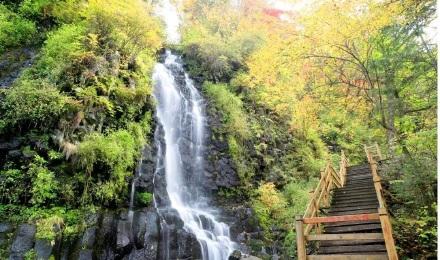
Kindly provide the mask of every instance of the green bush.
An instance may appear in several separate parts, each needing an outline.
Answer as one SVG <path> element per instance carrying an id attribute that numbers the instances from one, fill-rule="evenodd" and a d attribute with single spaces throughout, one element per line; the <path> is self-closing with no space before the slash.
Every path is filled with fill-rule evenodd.
<path id="1" fill-rule="evenodd" d="M 56 83 L 67 68 L 71 66 L 75 58 L 85 52 L 84 40 L 86 32 L 86 27 L 82 24 L 70 24 L 68 25 L 64 25 L 57 30 L 49 34 L 42 51 L 42 56 L 38 61 L 35 68 L 32 70 L 38 77 L 46 78 L 51 82 Z"/>
<path id="2" fill-rule="evenodd" d="M 16 85 L 9 89 L 3 91 L 3 102 L 0 103 L 0 129 L 21 127 L 19 128 L 37 127 L 44 129 L 48 129 L 54 126 L 58 119 L 66 110 L 67 97 L 59 93 L 57 89 L 47 82 L 41 81 L 22 80 Z"/>
<path id="3" fill-rule="evenodd" d="M 32 176 L 32 196 L 31 203 L 38 205 L 44 205 L 50 201 L 57 197 L 58 183 L 55 179 L 54 173 L 47 169 L 45 164 L 47 163 L 44 159 L 37 155 L 34 160 L 30 165 L 28 172 L 28 176 Z"/>
<path id="4" fill-rule="evenodd" d="M 10 203 L 13 204 L 17 204 L 21 202 L 21 199 L 26 192 L 27 188 L 25 184 L 27 179 L 25 175 L 21 170 L 15 169 L 10 169 L 8 170 L 4 170 L 0 171 L 0 202 L 6 204 Z"/>
<path id="5" fill-rule="evenodd" d="M 228 89 L 228 85 L 224 84 L 215 84 L 207 82 L 203 85 L 203 89 L 208 96 L 213 102 L 215 106 L 222 114 L 226 132 L 231 134 L 242 140 L 247 140 L 250 136 L 250 132 L 249 127 L 247 121 L 247 116 L 244 110 L 242 101 L 239 97 L 234 94 Z"/>
<path id="6" fill-rule="evenodd" d="M 0 3 L 0 54 L 7 48 L 20 46 L 21 44 L 25 44 L 29 43 L 32 38 L 36 33 L 36 27 L 34 23 L 14 13 L 5 6 Z"/>
<path id="7" fill-rule="evenodd" d="M 137 196 L 137 202 L 142 206 L 149 206 L 153 200 L 153 194 L 146 192 L 138 192 L 136 198 Z"/>
<path id="8" fill-rule="evenodd" d="M 84 182 L 85 187 L 83 195 L 83 198 L 88 198 L 90 192 L 93 197 L 102 203 L 109 203 L 123 199 L 128 187 L 126 179 L 131 175 L 137 159 L 140 155 L 140 150 L 142 143 L 137 142 L 141 135 L 145 138 L 144 132 L 140 132 L 132 133 L 126 130 L 119 130 L 105 135 L 94 133 L 88 134 L 79 145 L 77 157 L 77 162 L 79 167 L 84 170 L 87 176 Z M 87 188 L 94 183 L 97 184 L 90 190 Z M 100 169 L 108 169 L 103 172 L 98 172 Z M 140 127 L 136 130 L 142 130 Z"/>

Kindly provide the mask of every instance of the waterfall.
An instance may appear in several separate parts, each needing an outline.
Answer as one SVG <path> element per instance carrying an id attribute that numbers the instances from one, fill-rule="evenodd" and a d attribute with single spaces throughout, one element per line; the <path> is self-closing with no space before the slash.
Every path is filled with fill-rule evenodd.
<path id="1" fill-rule="evenodd" d="M 235 248 L 235 243 L 230 239 L 229 228 L 225 223 L 218 221 L 216 217 L 217 213 L 215 208 L 209 206 L 209 198 L 203 189 L 204 173 L 204 141 L 206 121 L 204 115 L 204 100 L 185 71 L 178 57 L 168 49 L 164 56 L 164 61 L 155 65 L 153 74 L 154 90 L 154 95 L 156 102 L 156 116 L 158 120 L 158 126 L 155 137 L 158 149 L 156 171 L 163 171 L 165 176 L 166 188 L 168 199 L 166 203 L 158 201 L 158 196 L 155 196 L 155 205 L 160 215 L 171 210 L 177 211 L 179 217 L 183 222 L 183 229 L 195 236 L 200 245 L 202 258 L 212 260 L 226 260 Z M 167 0 L 163 0 L 158 6 L 156 12 L 165 20 L 168 43 L 176 44 L 180 41 L 179 27 L 181 20 L 176 8 Z M 162 233 L 162 241 L 165 245 L 162 254 L 163 258 L 170 259 L 169 250 L 170 239 L 169 228 L 165 217 L 163 217 L 161 225 Z M 157 178 L 158 172 L 155 176 L 155 183 Z"/>

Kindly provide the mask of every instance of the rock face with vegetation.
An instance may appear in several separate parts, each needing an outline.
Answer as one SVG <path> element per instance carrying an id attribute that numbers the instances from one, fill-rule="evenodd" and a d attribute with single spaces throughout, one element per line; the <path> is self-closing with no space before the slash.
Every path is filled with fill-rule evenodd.
<path id="1" fill-rule="evenodd" d="M 297 11 L 279 10 L 262 0 L 224 1 L 185 0 L 176 5 L 182 17 L 182 44 L 166 46 L 164 25 L 154 14 L 157 1 L 129 0 L 4 0 L 0 5 L 0 259 L 165 259 L 162 219 L 155 206 L 169 201 L 164 174 L 156 169 L 158 149 L 164 138 L 155 113 L 152 76 L 153 68 L 166 47 L 181 55 L 182 62 L 206 102 L 206 138 L 204 184 L 219 212 L 220 220 L 230 226 L 230 238 L 238 244 L 230 259 L 248 259 L 246 253 L 264 259 L 292 259 L 296 256 L 294 217 L 303 213 L 326 161 L 338 162 L 340 151 L 344 150 L 353 165 L 366 160 L 362 145 L 377 142 L 388 159 L 381 165 L 380 174 L 386 181 L 386 198 L 393 221 L 394 236 L 401 258 L 425 259 L 436 256 L 437 226 L 437 114 L 437 46 L 432 43 L 427 26 L 433 21 L 436 1 L 415 1 L 321 0 L 305 4 Z M 177 211 L 169 211 L 165 222 L 173 224 L 170 253 L 180 259 L 196 259 L 201 257 L 200 245 L 195 236 L 186 230 Z M 135 191 L 131 197 L 132 183 Z"/>

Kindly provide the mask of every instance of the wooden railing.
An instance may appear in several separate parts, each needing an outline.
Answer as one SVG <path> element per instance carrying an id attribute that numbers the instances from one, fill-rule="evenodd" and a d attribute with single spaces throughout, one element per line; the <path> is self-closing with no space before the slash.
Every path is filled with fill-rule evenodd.
<path id="1" fill-rule="evenodd" d="M 340 188 L 345 185 L 346 173 L 346 169 L 348 162 L 344 152 L 341 152 L 340 170 L 337 173 L 329 160 L 324 169 L 321 173 L 321 177 L 316 189 L 315 190 L 307 207 L 303 218 L 309 218 L 318 217 L 321 209 L 323 208 L 327 208 L 330 206 L 331 198 L 331 193 L 332 189 L 336 188 Z M 305 235 L 308 235 L 315 227 L 318 234 L 320 232 L 320 224 L 306 224 L 304 231 Z"/>
<path id="2" fill-rule="evenodd" d="M 394 260 L 398 258 L 393 237 L 392 232 L 392 228 L 388 212 L 387 212 L 385 200 L 383 194 L 383 190 L 382 186 L 381 179 L 378 173 L 378 164 L 375 158 L 382 160 L 383 158 L 377 143 L 372 146 L 364 146 L 365 151 L 371 171 L 373 178 L 374 186 L 379 204 L 378 212 L 380 216 L 380 220 L 385 244 L 387 250 L 388 258 Z"/>
<path id="3" fill-rule="evenodd" d="M 296 221 L 297 239 L 297 248 L 299 259 L 306 259 L 306 242 L 308 238 L 312 242 L 315 237 L 309 235 L 313 232 L 316 234 L 321 234 L 321 225 L 326 220 L 319 216 L 321 209 L 330 207 L 331 193 L 334 188 L 340 188 L 344 186 L 346 181 L 346 176 L 348 164 L 348 160 L 343 151 L 341 153 L 341 158 L 338 172 L 335 170 L 330 161 L 328 161 L 324 169 L 321 173 L 321 177 L 317 186 L 306 209 L 304 216 L 298 216 Z"/>
<path id="4" fill-rule="evenodd" d="M 352 215 L 334 216 L 319 216 L 321 209 L 329 207 L 331 196 L 331 192 L 333 188 L 340 188 L 344 186 L 346 182 L 346 176 L 348 164 L 348 159 L 342 151 L 339 172 L 334 169 L 330 162 L 328 162 L 323 172 L 321 172 L 321 177 L 317 187 L 314 192 L 305 212 L 304 216 L 296 216 L 296 226 L 295 224 L 297 243 L 297 252 L 299 260 L 307 260 L 306 245 L 308 241 L 343 240 L 359 240 L 384 239 L 389 259 L 394 260 L 398 259 L 393 239 L 391 226 L 388 214 L 386 210 L 381 188 L 380 178 L 377 173 L 377 164 L 374 158 L 383 159 L 377 144 L 373 146 L 365 147 L 366 154 L 371 167 L 371 171 L 373 175 L 374 183 L 380 206 L 377 213 L 372 213 Z M 382 233 L 358 233 L 336 234 L 321 234 L 321 225 L 327 223 L 345 222 L 354 221 L 369 221 L 371 220 L 380 220 L 382 229 Z M 370 150 L 374 147 L 375 151 L 371 154 Z"/>

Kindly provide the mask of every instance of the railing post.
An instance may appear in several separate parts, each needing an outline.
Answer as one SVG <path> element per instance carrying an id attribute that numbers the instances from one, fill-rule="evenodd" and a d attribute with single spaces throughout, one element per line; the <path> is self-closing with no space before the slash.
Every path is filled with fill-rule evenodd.
<path id="1" fill-rule="evenodd" d="M 381 179 L 379 175 L 377 173 L 377 164 L 373 159 L 370 163 L 371 173 L 372 171 L 374 185 L 377 196 L 378 201 L 379 203 L 379 207 L 385 207 L 385 202 L 382 195 L 382 190 Z"/>
<path id="2" fill-rule="evenodd" d="M 306 260 L 306 243 L 304 233 L 303 223 L 303 219 L 302 216 L 296 216 L 296 232 L 297 248 L 298 260 Z"/>
<path id="3" fill-rule="evenodd" d="M 387 212 L 386 208 L 382 207 L 381 206 L 378 210 L 379 212 L 380 220 L 386 248 L 388 257 L 388 259 L 393 260 L 398 260 L 398 256 L 396 250 L 394 241 L 392 233 L 392 229 L 388 213 Z"/>

